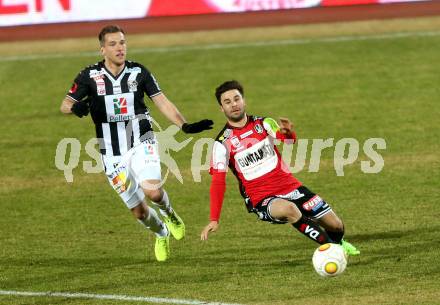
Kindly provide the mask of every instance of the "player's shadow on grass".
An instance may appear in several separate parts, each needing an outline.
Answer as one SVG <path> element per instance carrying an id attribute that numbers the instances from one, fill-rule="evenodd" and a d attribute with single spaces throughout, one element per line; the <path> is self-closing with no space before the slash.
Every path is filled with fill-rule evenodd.
<path id="1" fill-rule="evenodd" d="M 357 257 L 350 257 L 350 265 L 365 265 L 374 264 L 380 261 L 388 261 L 392 264 L 410 264 L 414 257 L 427 254 L 427 252 L 433 252 L 437 253 L 439 248 L 437 236 L 432 235 L 432 239 L 426 236 L 427 228 L 425 227 L 415 228 L 417 229 L 384 232 L 380 232 L 365 234 L 360 234 L 350 235 L 350 241 L 357 242 L 364 242 L 358 247 L 361 251 L 361 255 Z M 430 226 L 430 232 L 438 232 L 440 226 Z M 425 236 L 425 239 L 420 239 L 420 236 Z M 369 244 L 368 242 L 374 242 Z"/>
<path id="2" fill-rule="evenodd" d="M 421 236 L 426 232 L 427 228 L 423 227 L 418 227 L 420 228 L 409 230 L 396 230 L 380 232 L 375 232 L 364 234 L 350 234 L 347 239 L 354 242 L 359 241 L 364 241 L 385 240 L 407 238 L 411 239 L 415 237 L 417 239 Z M 430 226 L 429 230 L 440 231 L 440 226 Z"/>

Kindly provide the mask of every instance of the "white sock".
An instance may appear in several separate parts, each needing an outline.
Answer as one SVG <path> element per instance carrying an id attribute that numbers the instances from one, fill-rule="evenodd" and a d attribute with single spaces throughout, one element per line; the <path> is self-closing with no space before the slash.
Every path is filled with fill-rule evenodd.
<path id="1" fill-rule="evenodd" d="M 158 236 L 161 237 L 168 236 L 169 233 L 167 228 L 165 224 L 161 221 L 157 214 L 155 210 L 150 207 L 148 207 L 148 216 L 143 219 L 138 219 L 138 222 L 153 232 Z"/>
<path id="2" fill-rule="evenodd" d="M 164 189 L 163 191 L 163 196 L 161 201 L 157 202 L 152 202 L 159 208 L 159 212 L 160 212 L 162 216 L 167 217 L 171 215 L 173 211 L 172 207 L 171 206 L 167 192 Z"/>

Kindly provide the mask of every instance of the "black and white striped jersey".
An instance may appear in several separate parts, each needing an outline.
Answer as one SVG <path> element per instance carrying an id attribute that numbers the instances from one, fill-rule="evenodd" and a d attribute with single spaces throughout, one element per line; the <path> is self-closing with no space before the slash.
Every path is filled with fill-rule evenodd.
<path id="1" fill-rule="evenodd" d="M 91 116 L 96 128 L 96 135 L 100 142 L 100 153 L 107 156 L 121 156 L 131 148 L 148 139 L 152 139 L 152 128 L 148 109 L 144 101 L 144 93 L 151 98 L 161 93 L 161 89 L 153 75 L 142 65 L 135 62 L 126 61 L 124 70 L 120 74 L 115 76 L 105 68 L 104 60 L 84 69 L 79 73 L 67 95 L 75 101 L 80 101 L 88 97 Z"/>

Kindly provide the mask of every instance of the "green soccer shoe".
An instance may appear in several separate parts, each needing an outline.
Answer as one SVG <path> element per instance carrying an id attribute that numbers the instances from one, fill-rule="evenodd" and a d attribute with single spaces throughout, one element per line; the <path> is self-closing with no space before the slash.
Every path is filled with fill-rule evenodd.
<path id="1" fill-rule="evenodd" d="M 341 240 L 341 245 L 343 248 L 346 254 L 350 256 L 355 256 L 360 254 L 360 251 L 354 246 L 350 243 L 344 240 Z"/>
<path id="2" fill-rule="evenodd" d="M 169 236 L 170 235 L 163 237 L 156 237 L 155 248 L 155 254 L 157 261 L 162 262 L 166 261 L 170 256 Z"/>
<path id="3" fill-rule="evenodd" d="M 185 235 L 185 225 L 182 220 L 177 214 L 177 213 L 173 210 L 170 216 L 166 217 L 164 217 L 164 221 L 173 236 L 176 240 L 181 240 Z"/>

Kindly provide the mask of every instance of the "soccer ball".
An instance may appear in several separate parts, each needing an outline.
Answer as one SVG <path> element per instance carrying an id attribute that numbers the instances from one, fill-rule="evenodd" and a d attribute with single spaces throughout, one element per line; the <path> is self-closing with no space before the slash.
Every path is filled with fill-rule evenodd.
<path id="1" fill-rule="evenodd" d="M 321 276 L 326 277 L 331 277 L 336 276 L 340 274 L 345 270 L 347 262 L 347 258 L 344 250 L 340 244 L 327 243 L 322 245 L 315 250 L 312 260 L 315 271 Z"/>

